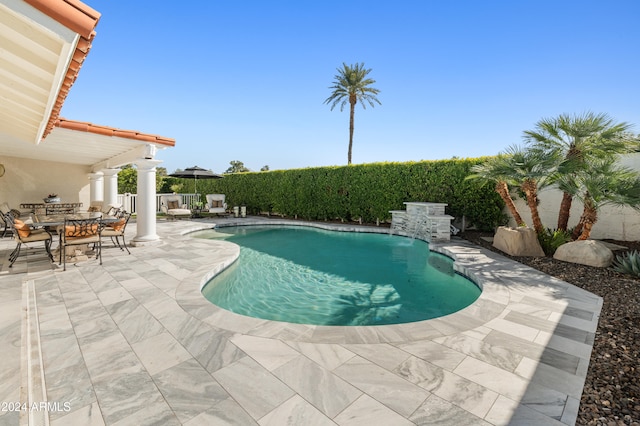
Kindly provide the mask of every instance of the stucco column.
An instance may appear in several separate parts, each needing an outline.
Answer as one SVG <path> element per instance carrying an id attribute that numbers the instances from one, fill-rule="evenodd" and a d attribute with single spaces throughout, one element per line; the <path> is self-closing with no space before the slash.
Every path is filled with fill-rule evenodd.
<path id="1" fill-rule="evenodd" d="M 103 182 L 103 173 L 101 172 L 89 173 L 90 187 L 90 202 L 99 201 L 104 201 Z"/>
<path id="2" fill-rule="evenodd" d="M 137 195 L 136 206 L 137 214 L 136 225 L 137 233 L 133 240 L 133 243 L 143 243 L 147 242 L 158 241 L 159 237 L 156 232 L 156 166 L 163 161 L 158 160 L 140 159 L 133 163 L 137 166 Z"/>
<path id="3" fill-rule="evenodd" d="M 108 205 L 114 205 L 118 204 L 117 198 L 118 186 L 118 173 L 121 169 L 103 169 L 104 179 L 104 201 L 103 210 L 107 210 Z"/>

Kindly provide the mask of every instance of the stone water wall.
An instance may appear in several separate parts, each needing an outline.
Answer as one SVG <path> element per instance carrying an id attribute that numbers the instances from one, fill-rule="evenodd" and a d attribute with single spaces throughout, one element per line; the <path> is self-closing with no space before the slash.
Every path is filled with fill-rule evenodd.
<path id="1" fill-rule="evenodd" d="M 445 214 L 445 208 L 448 204 L 442 203 L 416 202 L 405 202 L 406 211 L 398 210 L 391 211 L 392 217 L 391 231 L 398 231 L 403 235 L 424 240 L 428 242 L 443 242 L 450 241 L 451 227 L 451 221 L 453 217 Z"/>

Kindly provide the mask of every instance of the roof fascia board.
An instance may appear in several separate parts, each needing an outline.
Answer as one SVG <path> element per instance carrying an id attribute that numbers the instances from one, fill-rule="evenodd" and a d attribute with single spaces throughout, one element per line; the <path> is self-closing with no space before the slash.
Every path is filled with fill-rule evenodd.
<path id="1" fill-rule="evenodd" d="M 120 167 L 124 165 L 131 164 L 142 159 L 151 159 L 155 158 L 156 150 L 166 148 L 165 146 L 151 143 L 144 143 L 137 146 L 129 151 L 119 154 L 104 161 L 102 161 L 91 166 L 91 169 L 94 173 L 102 170 L 116 168 Z"/>

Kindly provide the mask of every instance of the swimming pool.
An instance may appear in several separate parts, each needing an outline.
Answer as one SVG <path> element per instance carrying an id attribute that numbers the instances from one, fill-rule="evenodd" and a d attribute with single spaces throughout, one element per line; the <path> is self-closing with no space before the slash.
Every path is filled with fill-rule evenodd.
<path id="1" fill-rule="evenodd" d="M 479 297 L 481 290 L 473 282 L 454 272 L 452 260 L 441 254 L 430 252 L 427 243 L 414 239 L 384 234 L 330 231 L 300 226 L 238 226 L 220 228 L 209 234 L 208 238 L 222 238 L 240 245 L 240 257 L 232 266 L 215 277 L 202 289 L 203 295 L 217 306 L 242 315 L 271 320 L 320 325 L 378 325 L 414 322 L 438 317 L 455 312 L 471 304 Z"/>

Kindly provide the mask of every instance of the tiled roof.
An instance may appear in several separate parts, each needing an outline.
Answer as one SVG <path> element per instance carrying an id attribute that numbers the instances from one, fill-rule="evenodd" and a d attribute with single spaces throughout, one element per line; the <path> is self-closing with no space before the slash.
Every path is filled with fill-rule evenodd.
<path id="1" fill-rule="evenodd" d="M 63 128 L 78 131 L 84 131 L 101 135 L 119 137 L 157 144 L 171 147 L 175 146 L 175 139 L 168 138 L 161 136 L 142 133 L 131 130 L 125 130 L 84 122 L 69 120 L 62 118 L 58 118 L 55 123 L 55 127 Z"/>
<path id="2" fill-rule="evenodd" d="M 95 35 L 95 28 L 100 18 L 101 14 L 78 0 L 25 0 L 25 2 L 80 35 L 72 60 L 68 67 L 66 75 L 57 97 L 43 135 L 43 140 L 51 132 L 59 116 L 61 109 L 71 87 L 75 81 L 79 71 L 91 47 L 91 43 Z"/>

